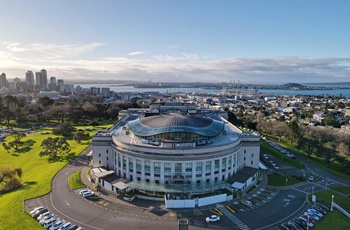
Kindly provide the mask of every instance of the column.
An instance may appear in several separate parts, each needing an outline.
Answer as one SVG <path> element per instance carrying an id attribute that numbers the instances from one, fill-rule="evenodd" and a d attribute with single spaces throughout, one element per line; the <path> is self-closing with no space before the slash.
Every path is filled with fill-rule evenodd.
<path id="1" fill-rule="evenodd" d="M 162 160 L 160 163 L 160 184 L 165 184 L 164 175 L 165 174 L 164 167 L 164 163 Z"/>
<path id="2" fill-rule="evenodd" d="M 193 162 L 192 163 L 192 173 L 191 182 L 192 184 L 196 184 L 196 161 L 195 161 Z"/>

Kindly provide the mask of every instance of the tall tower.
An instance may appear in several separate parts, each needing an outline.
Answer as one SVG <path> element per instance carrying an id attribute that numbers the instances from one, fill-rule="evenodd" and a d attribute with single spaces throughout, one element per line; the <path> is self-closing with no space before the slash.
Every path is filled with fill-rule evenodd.
<path id="1" fill-rule="evenodd" d="M 42 76 L 41 72 L 36 72 L 35 75 L 35 85 L 39 87 L 38 88 L 42 89 L 41 88 L 41 82 Z"/>
<path id="2" fill-rule="evenodd" d="M 53 91 L 57 90 L 57 82 L 56 77 L 52 76 L 51 78 L 50 76 L 50 83 L 48 85 L 48 90 L 52 90 Z"/>
<path id="3" fill-rule="evenodd" d="M 46 90 L 48 85 L 47 72 L 45 69 L 42 69 L 41 72 L 42 77 L 41 86 L 43 90 Z"/>
<path id="4" fill-rule="evenodd" d="M 7 83 L 6 74 L 4 73 L 3 72 L 0 76 L 0 88 L 5 87 L 7 88 L 8 87 Z"/>
<path id="5" fill-rule="evenodd" d="M 34 75 L 32 71 L 28 70 L 26 73 L 26 80 L 25 80 L 28 86 L 33 86 L 34 84 Z"/>

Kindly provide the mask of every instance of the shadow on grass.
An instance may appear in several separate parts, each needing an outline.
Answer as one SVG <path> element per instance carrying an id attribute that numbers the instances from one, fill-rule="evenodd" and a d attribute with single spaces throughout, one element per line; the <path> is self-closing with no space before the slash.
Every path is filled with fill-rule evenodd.
<path id="1" fill-rule="evenodd" d="M 19 154 L 28 152 L 32 149 L 31 146 L 33 146 L 36 142 L 36 141 L 29 139 L 31 140 L 28 140 L 24 142 L 23 141 L 22 145 L 20 145 L 24 147 L 19 148 L 13 153 L 10 155 L 17 157 L 19 156 Z"/>
<path id="2" fill-rule="evenodd" d="M 25 183 L 24 181 L 22 188 L 20 189 L 24 189 L 29 186 L 36 185 L 37 185 L 37 182 L 35 181 L 26 181 Z"/>
<path id="3" fill-rule="evenodd" d="M 48 161 L 50 162 L 48 163 L 62 162 L 66 161 L 69 162 L 73 160 L 76 156 L 74 152 L 68 154 L 67 155 L 59 156 L 58 156 L 54 158 L 53 157 L 49 157 Z"/>

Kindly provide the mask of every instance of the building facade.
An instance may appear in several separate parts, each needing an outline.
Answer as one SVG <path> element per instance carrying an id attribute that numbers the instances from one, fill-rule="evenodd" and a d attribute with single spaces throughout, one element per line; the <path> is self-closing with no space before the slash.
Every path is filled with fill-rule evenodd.
<path id="1" fill-rule="evenodd" d="M 148 117 L 130 114 L 126 116 L 109 132 L 100 132 L 93 136 L 93 167 L 100 167 L 113 170 L 116 175 L 129 181 L 135 186 L 162 187 L 188 185 L 192 186 L 191 190 L 209 185 L 215 189 L 216 185 L 221 185 L 245 167 L 259 168 L 260 137 L 249 133 L 244 133 L 222 118 L 216 117 L 204 116 L 199 113 L 191 115 L 183 113 L 167 113 Z"/>

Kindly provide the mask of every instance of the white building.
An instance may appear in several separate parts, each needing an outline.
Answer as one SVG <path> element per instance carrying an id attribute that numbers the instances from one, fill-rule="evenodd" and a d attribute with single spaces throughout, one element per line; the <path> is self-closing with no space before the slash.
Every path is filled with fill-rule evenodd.
<path id="1" fill-rule="evenodd" d="M 119 177 L 127 180 L 132 188 L 154 191 L 174 191 L 194 194 L 206 191 L 211 192 L 227 186 L 227 181 L 244 168 L 247 167 L 259 169 L 260 137 L 249 133 L 244 133 L 222 118 L 216 117 L 212 114 L 205 116 L 199 114 L 191 115 L 183 113 L 167 113 L 169 114 L 156 115 L 147 117 L 130 114 L 126 116 L 116 125 L 112 131 L 100 132 L 93 136 L 93 160 L 92 164 L 94 168 L 104 168 L 115 173 Z M 103 186 L 103 179 L 98 182 Z"/>

